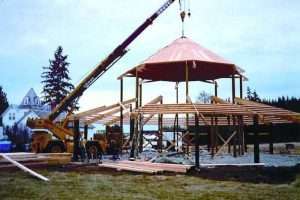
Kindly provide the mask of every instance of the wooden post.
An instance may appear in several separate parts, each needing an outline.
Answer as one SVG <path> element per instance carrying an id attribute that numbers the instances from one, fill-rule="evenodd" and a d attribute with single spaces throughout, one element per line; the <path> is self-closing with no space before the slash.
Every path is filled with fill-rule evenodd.
<path id="1" fill-rule="evenodd" d="M 136 88 L 135 93 L 136 91 L 135 97 L 136 99 L 135 104 L 135 108 L 138 108 L 139 106 L 139 81 L 137 67 L 136 69 L 136 86 L 135 90 Z"/>
<path id="2" fill-rule="evenodd" d="M 246 130 L 248 129 L 244 128 L 244 144 L 245 152 L 248 152 L 247 137 L 248 139 L 247 135 L 248 137 L 248 132 Z"/>
<path id="3" fill-rule="evenodd" d="M 215 126 L 215 130 L 214 128 L 215 133 L 214 134 L 215 148 L 215 152 L 219 151 L 218 150 L 218 135 L 217 137 L 218 133 L 218 118 L 216 117 L 214 118 L 215 122 L 214 124 Z"/>
<path id="4" fill-rule="evenodd" d="M 158 114 L 158 144 L 157 142 L 158 147 L 158 151 L 161 152 L 162 152 L 163 140 L 163 116 L 162 114 Z M 164 103 L 163 102 L 162 98 L 160 101 L 160 104 Z"/>
<path id="5" fill-rule="evenodd" d="M 199 158 L 200 154 L 199 149 L 199 130 L 200 132 L 199 125 L 199 119 L 197 114 L 195 114 L 195 162 L 196 168 L 199 168 L 200 167 Z"/>
<path id="6" fill-rule="evenodd" d="M 217 97 L 218 95 L 218 84 L 216 80 L 214 83 L 215 88 L 214 86 L 215 94 L 213 95 Z"/>
<path id="7" fill-rule="evenodd" d="M 214 121 L 213 117 L 211 117 L 211 121 L 210 134 L 210 141 L 211 155 L 212 159 L 214 156 L 214 152 L 215 154 L 214 150 L 215 146 L 213 145 L 215 145 L 214 138 L 215 140 L 214 133 Z"/>
<path id="8" fill-rule="evenodd" d="M 132 141 L 134 132 L 134 120 L 132 116 L 130 116 L 130 136 L 129 140 Z M 132 112 L 132 104 L 130 104 L 130 112 Z"/>
<path id="9" fill-rule="evenodd" d="M 242 144 L 242 133 L 241 122 L 242 124 L 241 120 L 241 116 L 237 116 L 237 120 L 238 132 L 238 155 L 242 155 L 242 147 L 243 149 Z"/>
<path id="10" fill-rule="evenodd" d="M 74 134 L 73 141 L 74 142 L 73 149 L 73 161 L 78 161 L 79 147 L 80 132 L 79 127 L 79 119 L 74 119 L 73 124 L 73 130 Z"/>
<path id="11" fill-rule="evenodd" d="M 259 123 L 258 125 L 258 115 L 254 115 L 253 119 L 253 123 L 254 137 L 254 161 L 255 163 L 259 163 L 260 161 L 259 143 L 258 132 L 259 132 L 258 127 Z"/>
<path id="12" fill-rule="evenodd" d="M 85 124 L 84 127 L 84 139 L 87 140 L 88 136 L 88 124 Z"/>
<path id="13" fill-rule="evenodd" d="M 235 101 L 235 77 L 233 73 L 232 78 L 232 102 L 234 105 Z"/>
<path id="14" fill-rule="evenodd" d="M 135 159 L 136 141 L 137 143 L 136 139 L 138 138 L 136 138 L 137 134 L 137 120 L 132 117 L 132 122 L 133 120 L 132 124 L 129 124 L 134 127 L 130 127 L 131 131 L 134 131 L 131 133 L 129 133 L 133 135 L 132 140 L 130 154 L 130 159 Z"/>
<path id="15" fill-rule="evenodd" d="M 176 146 L 178 152 L 178 127 L 179 129 L 178 125 L 179 127 L 178 120 L 178 115 L 176 112 L 175 116 L 174 129 L 173 142 L 177 141 L 176 142 Z M 177 81 L 175 85 L 176 95 L 176 104 L 180 103 L 179 102 L 178 95 L 178 83 Z"/>
<path id="16" fill-rule="evenodd" d="M 123 132 L 123 108 L 120 104 L 120 123 L 121 139 L 121 145 L 122 147 L 124 143 L 123 138 L 124 138 L 123 135 L 124 137 Z M 120 102 L 123 102 L 123 78 L 121 78 L 120 81 Z"/>
<path id="17" fill-rule="evenodd" d="M 229 141 L 228 144 L 228 153 L 231 153 L 231 141 Z M 228 128 L 230 131 L 230 116 L 227 116 Z M 229 134 L 229 136 L 230 136 L 230 135 Z"/>
<path id="18" fill-rule="evenodd" d="M 245 142 L 243 124 L 243 116 L 240 116 L 239 120 L 240 132 L 240 140 L 239 144 L 240 146 L 239 149 L 240 147 L 240 152 L 243 156 L 244 155 L 245 147 Z M 243 98 L 243 78 L 241 74 L 239 77 L 240 85 L 239 83 L 240 87 L 240 95 L 239 95 L 242 100 Z"/>
<path id="19" fill-rule="evenodd" d="M 139 140 L 139 152 L 141 153 L 143 150 L 143 140 L 144 142 L 143 133 L 142 117 L 141 115 L 139 118 L 140 129 L 139 132 L 140 130 L 139 135 L 140 133 Z M 142 79 L 139 84 L 139 107 L 142 107 Z"/>
<path id="20" fill-rule="evenodd" d="M 159 131 L 158 135 L 159 133 L 158 138 L 158 151 L 161 152 L 162 152 L 162 142 L 163 136 L 162 138 L 163 133 L 161 132 L 163 132 L 162 127 L 162 114 L 159 114 L 158 119 L 158 125 Z"/>
<path id="21" fill-rule="evenodd" d="M 243 78 L 241 74 L 240 76 L 240 80 L 239 78 L 240 82 L 240 97 L 242 100 L 243 96 Z"/>
<path id="22" fill-rule="evenodd" d="M 235 136 L 233 138 L 233 156 L 236 157 L 237 157 L 236 146 L 236 133 Z M 233 120 L 233 126 L 236 132 L 236 120 L 235 116 L 232 116 Z"/>
<path id="23" fill-rule="evenodd" d="M 244 130 L 244 125 L 243 116 L 239 116 L 239 127 L 241 135 L 241 154 L 244 155 L 245 149 L 245 145 Z"/>
<path id="24" fill-rule="evenodd" d="M 270 126 L 269 137 L 269 152 L 270 154 L 274 154 L 273 143 L 273 138 L 274 126 L 271 122 Z"/>
<path id="25" fill-rule="evenodd" d="M 186 85 L 186 103 L 190 102 L 189 101 L 188 99 L 189 95 L 189 73 L 188 62 L 186 61 L 185 71 Z M 188 132 L 189 122 L 189 114 L 186 114 L 186 128 Z"/>

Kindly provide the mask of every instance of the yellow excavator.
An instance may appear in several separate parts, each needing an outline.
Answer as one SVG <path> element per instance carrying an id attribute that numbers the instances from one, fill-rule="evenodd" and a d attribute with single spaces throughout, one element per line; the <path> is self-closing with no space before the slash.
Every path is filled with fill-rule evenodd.
<path id="1" fill-rule="evenodd" d="M 55 121 L 60 114 L 69 106 L 79 99 L 79 97 L 83 95 L 84 91 L 90 87 L 93 83 L 116 63 L 120 59 L 127 53 L 126 49 L 146 28 L 152 24 L 154 20 L 170 6 L 175 0 L 167 0 L 161 7 L 144 22 L 134 31 L 118 46 L 103 60 L 96 66 L 94 70 L 85 77 L 74 89 L 70 94 L 66 96 L 46 118 L 38 119 L 28 119 L 27 126 L 32 129 L 33 133 L 31 147 L 33 152 L 73 152 L 73 138 L 74 134 L 72 129 L 67 128 L 67 123 L 60 124 Z M 86 142 L 86 149 L 91 152 L 96 151 L 105 151 L 108 145 L 107 138 L 103 137 L 94 137 L 94 139 Z"/>

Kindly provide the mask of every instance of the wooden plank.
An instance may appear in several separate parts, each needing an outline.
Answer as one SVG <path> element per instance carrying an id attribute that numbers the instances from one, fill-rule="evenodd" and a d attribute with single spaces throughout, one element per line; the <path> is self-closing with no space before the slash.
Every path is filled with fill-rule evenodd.
<path id="1" fill-rule="evenodd" d="M 36 177 L 44 181 L 49 181 L 49 179 L 37 173 L 21 164 L 16 161 L 12 159 L 8 156 L 4 154 L 0 154 L 1 156 L 10 162 L 17 167 L 21 169 L 26 172 L 30 173 L 31 175 Z"/>
<path id="2" fill-rule="evenodd" d="M 70 116 L 70 119 L 77 118 L 81 118 L 85 116 L 90 116 L 94 114 L 98 114 L 98 113 L 106 111 L 114 108 L 120 106 L 120 104 L 118 103 L 114 103 L 116 104 L 113 104 L 109 106 L 103 106 L 96 108 L 92 109 Z M 122 104 L 126 105 L 127 104 L 131 103 L 135 101 L 135 98 L 133 98 L 122 102 Z"/>
<path id="3" fill-rule="evenodd" d="M 121 163 L 129 164 L 135 166 L 140 166 L 144 168 L 150 168 L 159 169 L 166 172 L 184 173 L 186 173 L 188 169 L 189 169 L 193 166 L 191 165 L 174 164 L 164 163 L 155 163 L 147 161 L 129 161 L 123 160 L 125 161 L 118 161 Z"/>
<path id="4" fill-rule="evenodd" d="M 148 169 L 140 168 L 141 167 L 136 167 L 125 165 L 123 165 L 115 163 L 103 163 L 98 165 L 100 167 L 101 167 L 114 169 L 118 171 L 129 171 L 142 173 L 146 173 L 151 174 L 157 173 L 161 170 Z"/>
<path id="5" fill-rule="evenodd" d="M 213 167 L 228 166 L 234 166 L 238 167 L 253 166 L 263 166 L 266 164 L 264 163 L 242 163 L 240 164 L 200 164 L 200 167 Z"/>

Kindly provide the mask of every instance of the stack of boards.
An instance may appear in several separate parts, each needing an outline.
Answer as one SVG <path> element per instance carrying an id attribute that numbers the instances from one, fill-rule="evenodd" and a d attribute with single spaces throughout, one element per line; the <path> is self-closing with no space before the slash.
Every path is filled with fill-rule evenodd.
<path id="1" fill-rule="evenodd" d="M 13 160 L 18 162 L 26 166 L 36 166 L 43 165 L 41 166 L 54 165 L 64 165 L 70 163 L 72 154 L 70 153 L 5 153 L 0 155 L 0 169 L 14 168 L 15 166 L 7 160 L 2 156 L 1 155 L 5 155 L 12 159 Z"/>
<path id="2" fill-rule="evenodd" d="M 173 173 L 185 173 L 193 166 L 189 165 L 176 164 L 158 163 L 154 163 L 147 161 L 132 161 L 122 160 L 124 161 L 108 162 L 104 162 L 101 164 L 99 164 L 99 167 L 102 168 L 112 169 L 118 171 L 127 171 L 139 173 L 152 174 Z"/>

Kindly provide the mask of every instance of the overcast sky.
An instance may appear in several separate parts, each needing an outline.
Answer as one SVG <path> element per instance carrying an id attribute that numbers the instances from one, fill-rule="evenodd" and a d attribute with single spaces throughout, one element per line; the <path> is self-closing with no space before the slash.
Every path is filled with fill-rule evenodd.
<path id="1" fill-rule="evenodd" d="M 0 0 L 0 83 L 8 95 L 10 103 L 18 104 L 27 91 L 32 87 L 40 94 L 42 88 L 41 79 L 42 67 L 47 65 L 58 45 L 62 45 L 70 63 L 70 75 L 74 84 L 78 83 L 89 71 L 161 5 L 165 0 L 112 0 L 108 1 L 90 0 Z M 249 80 L 246 84 L 255 89 L 260 96 L 268 98 L 283 95 L 291 95 L 300 97 L 299 83 L 300 73 L 300 0 L 254 0 L 250 1 L 232 0 L 190 0 L 192 16 L 186 23 L 186 36 L 223 57 L 231 61 L 244 69 Z M 136 40 L 130 46 L 130 51 L 86 92 L 80 101 L 83 110 L 94 107 L 119 101 L 119 82 L 116 78 L 128 69 L 141 62 L 149 56 L 181 35 L 181 27 L 178 2 L 176 2 L 161 16 Z M 175 102 L 175 96 L 174 83 L 159 83 L 147 83 L 144 90 L 144 102 L 163 93 L 166 102 Z M 191 83 L 191 96 L 194 100 L 200 91 L 205 90 L 212 94 L 213 86 L 203 83 Z M 230 80 L 223 80 L 220 84 L 220 96 L 224 98 L 230 97 Z M 129 78 L 125 80 L 126 98 L 134 97 L 134 88 L 133 81 Z M 183 101 L 184 85 L 180 87 L 181 101 Z"/>

